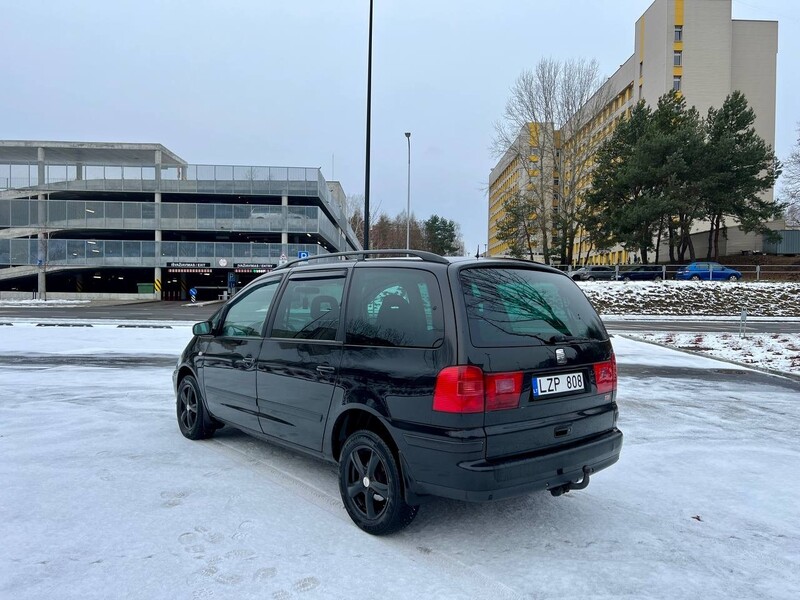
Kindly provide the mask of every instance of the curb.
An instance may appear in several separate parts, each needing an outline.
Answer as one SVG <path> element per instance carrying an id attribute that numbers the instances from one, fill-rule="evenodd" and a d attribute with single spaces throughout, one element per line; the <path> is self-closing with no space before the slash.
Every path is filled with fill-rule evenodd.
<path id="1" fill-rule="evenodd" d="M 628 334 L 614 333 L 613 335 L 625 338 L 634 341 L 653 345 L 679 352 L 738 366 L 751 370 L 774 376 L 788 379 L 800 382 L 800 375 L 786 372 L 769 369 L 735 361 L 730 359 L 720 358 L 706 353 L 679 348 L 649 340 L 645 340 Z"/>

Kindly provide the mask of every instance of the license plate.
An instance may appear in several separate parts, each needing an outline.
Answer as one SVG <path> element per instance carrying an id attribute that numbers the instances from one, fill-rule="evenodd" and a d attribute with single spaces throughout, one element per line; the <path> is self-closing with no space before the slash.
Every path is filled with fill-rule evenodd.
<path id="1" fill-rule="evenodd" d="M 584 378 L 583 373 L 567 373 L 543 377 L 533 377 L 532 382 L 533 396 L 538 397 L 553 394 L 572 393 L 584 391 Z"/>

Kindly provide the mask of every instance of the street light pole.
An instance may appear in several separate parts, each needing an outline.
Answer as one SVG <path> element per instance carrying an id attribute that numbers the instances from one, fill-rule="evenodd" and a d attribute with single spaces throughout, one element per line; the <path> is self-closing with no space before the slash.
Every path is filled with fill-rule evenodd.
<path id="1" fill-rule="evenodd" d="M 365 171 L 365 189 L 364 212 L 364 250 L 368 250 L 370 246 L 369 241 L 370 215 L 369 199 L 370 189 L 370 148 L 371 126 L 371 98 L 372 52 L 373 9 L 373 0 L 370 1 L 368 52 L 367 98 L 366 125 L 366 148 Z"/>
<path id="2" fill-rule="evenodd" d="M 405 137 L 407 138 L 408 146 L 408 158 L 407 181 L 407 226 L 406 245 L 406 249 L 410 249 L 410 178 L 411 156 L 410 144 L 411 132 L 405 132 Z"/>

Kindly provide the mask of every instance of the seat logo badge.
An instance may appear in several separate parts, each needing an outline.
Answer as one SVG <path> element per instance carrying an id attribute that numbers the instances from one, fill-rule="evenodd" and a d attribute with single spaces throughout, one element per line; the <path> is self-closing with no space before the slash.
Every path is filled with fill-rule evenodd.
<path id="1" fill-rule="evenodd" d="M 565 352 L 563 349 L 556 349 L 556 356 L 557 364 L 562 365 L 566 364 L 567 360 Z"/>

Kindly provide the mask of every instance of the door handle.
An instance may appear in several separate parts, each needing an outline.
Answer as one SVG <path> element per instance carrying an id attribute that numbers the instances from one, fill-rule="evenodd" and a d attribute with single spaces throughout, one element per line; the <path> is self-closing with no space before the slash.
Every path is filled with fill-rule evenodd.
<path id="1" fill-rule="evenodd" d="M 331 374 L 335 373 L 335 368 L 330 366 L 321 365 L 316 367 L 317 372 L 321 374 Z"/>

